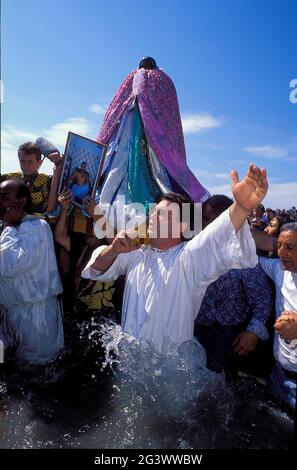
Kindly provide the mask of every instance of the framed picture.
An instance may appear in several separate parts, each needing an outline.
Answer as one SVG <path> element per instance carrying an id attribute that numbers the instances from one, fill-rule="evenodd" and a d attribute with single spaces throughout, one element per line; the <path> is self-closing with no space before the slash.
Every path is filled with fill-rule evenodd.
<path id="1" fill-rule="evenodd" d="M 83 208 L 82 201 L 86 196 L 94 197 L 99 183 L 106 152 L 106 145 L 97 142 L 69 131 L 64 156 L 64 164 L 59 186 L 58 194 L 66 188 L 71 189 L 73 198 L 72 203 L 76 206 Z"/>

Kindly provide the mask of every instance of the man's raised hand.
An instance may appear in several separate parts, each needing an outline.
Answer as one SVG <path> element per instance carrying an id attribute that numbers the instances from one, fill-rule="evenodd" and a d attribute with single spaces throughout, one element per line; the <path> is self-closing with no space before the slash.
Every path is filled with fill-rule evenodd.
<path id="1" fill-rule="evenodd" d="M 264 198 L 266 194 L 268 189 L 267 174 L 265 169 L 259 169 L 255 164 L 250 164 L 246 175 L 242 181 L 239 181 L 238 175 L 237 171 L 233 170 L 231 172 L 231 185 L 234 198 L 238 205 L 247 211 L 251 211 L 259 205 Z"/>

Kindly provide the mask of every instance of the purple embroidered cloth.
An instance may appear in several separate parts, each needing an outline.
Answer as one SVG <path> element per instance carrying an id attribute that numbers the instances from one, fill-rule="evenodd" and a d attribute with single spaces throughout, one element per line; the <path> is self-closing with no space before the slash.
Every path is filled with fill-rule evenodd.
<path id="1" fill-rule="evenodd" d="M 147 139 L 149 143 L 159 160 L 180 187 L 196 202 L 204 201 L 208 196 L 208 192 L 199 182 L 187 165 L 182 127 L 176 91 L 172 80 L 160 69 L 149 70 L 142 68 L 132 72 L 124 79 L 110 105 L 105 116 L 102 127 L 97 139 L 101 143 L 108 144 L 125 111 L 134 105 L 136 98 L 138 104 Z"/>

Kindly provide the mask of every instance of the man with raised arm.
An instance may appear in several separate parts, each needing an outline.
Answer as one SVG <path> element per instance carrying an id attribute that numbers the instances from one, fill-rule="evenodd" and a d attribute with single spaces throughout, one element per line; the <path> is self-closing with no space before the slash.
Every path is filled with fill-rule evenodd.
<path id="1" fill-rule="evenodd" d="M 96 249 L 81 276 L 86 278 L 104 281 L 117 279 L 121 275 L 126 275 L 126 284 L 124 294 L 122 314 L 122 328 L 126 333 L 149 342 L 159 351 L 165 353 L 170 345 L 180 346 L 184 342 L 192 339 L 195 318 L 208 285 L 230 269 L 241 269 L 255 266 L 258 261 L 256 254 L 255 245 L 246 220 L 250 212 L 258 206 L 267 193 L 268 186 L 266 176 L 266 171 L 251 164 L 244 179 L 239 181 L 237 171 L 231 171 L 232 190 L 235 203 L 204 230 L 187 242 L 184 242 L 183 234 L 189 227 L 189 221 L 184 218 L 184 211 L 180 211 L 183 204 L 190 201 L 179 195 L 171 193 L 163 196 L 150 217 L 149 226 L 149 233 L 152 243 L 145 251 L 131 244 L 128 232 L 123 231 L 117 234 L 111 246 L 102 246 Z"/>

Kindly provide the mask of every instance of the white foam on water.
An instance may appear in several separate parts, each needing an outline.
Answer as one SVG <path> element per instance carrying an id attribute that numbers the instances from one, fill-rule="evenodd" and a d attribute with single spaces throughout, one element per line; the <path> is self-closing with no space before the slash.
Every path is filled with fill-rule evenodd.
<path id="1" fill-rule="evenodd" d="M 28 392 L 24 397 L 7 397 L 4 403 L 2 433 L 0 437 L 0 447 L 34 448 L 51 447 L 76 447 L 104 449 L 121 448 L 170 448 L 174 449 L 243 447 L 260 448 L 286 447 L 292 428 L 292 420 L 283 412 L 256 397 L 243 400 L 235 396 L 232 390 L 226 385 L 224 375 L 207 370 L 205 353 L 198 341 L 190 341 L 177 348 L 171 344 L 166 355 L 156 352 L 152 346 L 144 341 L 138 341 L 124 333 L 119 325 L 94 318 L 91 322 L 84 322 L 81 333 L 95 358 L 98 352 L 99 367 L 93 368 L 91 362 L 89 387 L 79 395 L 79 404 L 69 409 L 61 418 L 59 414 L 61 395 L 44 403 L 37 390 L 33 402 Z M 63 377 L 63 368 L 57 364 L 48 376 Z M 37 413 L 39 409 L 44 410 L 45 419 Z M 78 383 L 84 382 L 86 377 L 78 377 Z M 86 355 L 84 364 L 89 365 L 89 359 Z M 70 361 L 71 370 L 75 371 L 75 365 Z M 114 373 L 108 375 L 109 369 Z M 55 417 L 50 423 L 51 416 Z"/>

